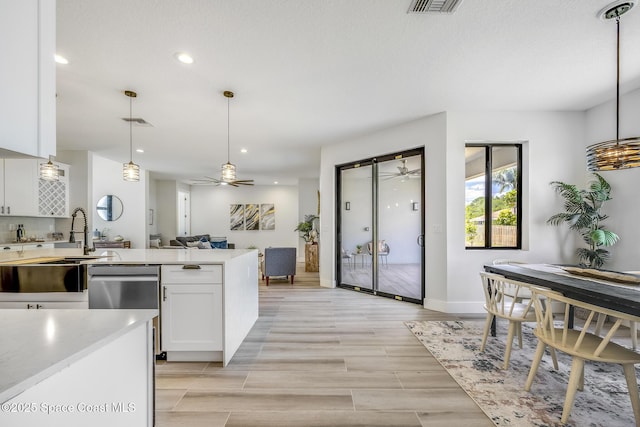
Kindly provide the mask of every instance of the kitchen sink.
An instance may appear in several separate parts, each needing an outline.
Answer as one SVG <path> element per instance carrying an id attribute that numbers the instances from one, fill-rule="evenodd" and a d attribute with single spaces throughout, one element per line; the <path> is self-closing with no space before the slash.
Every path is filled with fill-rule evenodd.
<path id="1" fill-rule="evenodd" d="M 64 259 L 36 264 L 6 265 L 0 266 L 0 292 L 19 293 L 69 292 L 83 292 L 87 287 L 87 265 L 79 263 L 81 262 Z"/>

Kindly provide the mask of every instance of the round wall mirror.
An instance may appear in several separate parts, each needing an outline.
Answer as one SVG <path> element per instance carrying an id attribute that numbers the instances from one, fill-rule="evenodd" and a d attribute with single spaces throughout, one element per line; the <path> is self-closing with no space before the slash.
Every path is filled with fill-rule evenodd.
<path id="1" fill-rule="evenodd" d="M 122 215 L 123 211 L 123 205 L 121 200 L 117 196 L 111 195 L 104 195 L 98 202 L 96 206 L 96 211 L 100 218 L 106 221 L 114 221 L 118 219 Z"/>

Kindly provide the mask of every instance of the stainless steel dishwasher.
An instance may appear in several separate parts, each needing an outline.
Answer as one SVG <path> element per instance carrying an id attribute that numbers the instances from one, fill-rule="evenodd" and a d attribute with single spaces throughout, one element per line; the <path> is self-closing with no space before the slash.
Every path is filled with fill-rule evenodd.
<path id="1" fill-rule="evenodd" d="M 159 285 L 159 266 L 155 265 L 94 265 L 88 267 L 88 305 L 90 309 L 158 309 L 159 305 L 158 295 Z"/>

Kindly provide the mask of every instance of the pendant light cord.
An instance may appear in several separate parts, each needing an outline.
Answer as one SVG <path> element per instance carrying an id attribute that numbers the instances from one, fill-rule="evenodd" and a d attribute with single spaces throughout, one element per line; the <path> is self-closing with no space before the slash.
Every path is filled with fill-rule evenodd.
<path id="1" fill-rule="evenodd" d="M 228 105 L 228 121 L 227 125 L 228 129 L 228 157 L 227 163 L 230 163 L 230 97 L 227 97 Z"/>
<path id="2" fill-rule="evenodd" d="M 616 16 L 617 34 L 617 66 L 616 89 L 616 141 L 619 141 L 619 119 L 620 97 L 620 91 L 619 87 L 620 83 L 620 16 Z"/>
<path id="3" fill-rule="evenodd" d="M 130 126 L 130 162 L 132 162 L 132 97 L 130 97 L 130 118 L 129 122 Z"/>

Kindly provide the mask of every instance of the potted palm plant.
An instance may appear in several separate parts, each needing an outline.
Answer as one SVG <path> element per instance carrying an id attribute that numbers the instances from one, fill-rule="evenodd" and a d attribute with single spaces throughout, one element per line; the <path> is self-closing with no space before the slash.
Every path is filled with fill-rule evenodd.
<path id="1" fill-rule="evenodd" d="M 599 268 L 610 259 L 610 253 L 602 247 L 613 246 L 619 239 L 619 235 L 605 228 L 602 222 L 609 217 L 601 212 L 601 208 L 606 201 L 610 200 L 611 187 L 605 179 L 598 174 L 594 174 L 595 179 L 590 181 L 588 189 L 584 190 L 579 189 L 574 185 L 558 181 L 554 181 L 550 183 L 558 194 L 564 198 L 564 205 L 565 211 L 554 215 L 548 219 L 547 223 L 556 226 L 566 222 L 570 229 L 578 232 L 588 247 L 581 247 L 576 250 L 580 265 L 592 268 Z"/>

